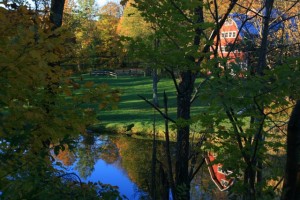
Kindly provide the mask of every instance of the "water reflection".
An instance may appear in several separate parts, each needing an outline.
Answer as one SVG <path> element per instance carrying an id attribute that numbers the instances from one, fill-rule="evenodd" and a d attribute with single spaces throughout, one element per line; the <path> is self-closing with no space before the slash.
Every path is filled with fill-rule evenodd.
<path id="1" fill-rule="evenodd" d="M 99 181 L 105 184 L 109 184 L 113 186 L 118 186 L 120 191 L 121 195 L 125 195 L 129 199 L 147 199 L 147 193 L 140 189 L 140 187 L 132 179 L 126 170 L 122 165 L 127 162 L 127 158 L 123 159 L 120 154 L 119 143 L 120 140 L 112 136 L 110 137 L 106 135 L 97 137 L 91 135 L 89 136 L 83 136 L 80 138 L 80 142 L 77 147 L 73 152 L 66 147 L 65 151 L 61 151 L 56 158 L 58 160 L 64 165 L 64 170 L 67 172 L 71 172 L 75 173 L 80 176 L 83 182 L 89 182 L 87 181 L 97 182 Z"/>
<path id="2" fill-rule="evenodd" d="M 109 184 L 114 186 L 118 186 L 121 194 L 126 195 L 128 199 L 132 200 L 139 199 L 149 199 L 146 191 L 150 191 L 151 179 L 151 172 L 152 142 L 149 140 L 141 140 L 128 137 L 103 135 L 97 136 L 90 135 L 88 136 L 84 136 L 80 139 L 80 143 L 73 154 L 66 147 L 66 151 L 61 152 L 57 157 L 66 167 L 68 172 L 73 172 L 79 175 L 83 182 L 91 181 L 96 182 L 100 181 L 105 184 Z M 192 184 L 193 186 L 191 192 L 192 199 L 221 199 L 221 196 L 214 194 L 215 189 L 211 186 L 206 168 L 204 167 L 197 178 Z M 162 167 L 165 163 L 164 146 L 162 142 L 158 142 L 157 149 L 158 162 L 156 171 L 157 175 L 156 181 L 157 199 L 163 199 L 163 193 L 168 193 L 168 184 L 162 185 L 164 174 Z"/>
<path id="3" fill-rule="evenodd" d="M 87 179 L 95 169 L 95 165 L 100 156 L 101 152 L 101 141 L 99 145 L 99 143 L 95 138 L 93 135 L 85 135 L 87 136 L 82 136 L 81 142 L 78 146 L 76 150 L 77 163 L 76 164 L 75 169 L 79 172 L 79 176 L 84 179 Z"/>

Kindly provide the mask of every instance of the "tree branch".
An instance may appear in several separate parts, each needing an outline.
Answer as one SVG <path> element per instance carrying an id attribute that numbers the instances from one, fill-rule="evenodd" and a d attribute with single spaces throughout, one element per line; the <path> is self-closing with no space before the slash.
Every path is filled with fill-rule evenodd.
<path id="1" fill-rule="evenodd" d="M 160 109 L 161 108 L 159 108 L 151 102 L 144 97 L 140 95 L 136 95 L 138 96 L 142 99 L 157 111 L 158 111 L 163 118 L 168 120 L 174 123 L 176 123 L 176 121 L 172 119 L 163 113 Z"/>
<path id="2" fill-rule="evenodd" d="M 177 9 L 179 12 L 186 20 L 187 21 L 192 24 L 194 24 L 194 22 L 186 16 L 186 15 L 180 8 L 173 0 L 169 0 L 173 7 Z"/>

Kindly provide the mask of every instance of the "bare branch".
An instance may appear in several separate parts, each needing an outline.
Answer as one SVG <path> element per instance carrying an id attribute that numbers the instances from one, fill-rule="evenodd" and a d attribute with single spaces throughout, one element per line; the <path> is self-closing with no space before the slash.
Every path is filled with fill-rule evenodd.
<path id="1" fill-rule="evenodd" d="M 283 178 L 282 176 L 278 183 L 274 186 L 273 190 L 275 191 L 284 179 L 284 175 Z"/>
<path id="2" fill-rule="evenodd" d="M 193 179 L 198 172 L 201 168 L 204 163 L 205 163 L 205 158 L 203 158 L 201 162 L 198 166 L 194 172 L 190 177 L 190 180 L 194 180 Z"/>
<path id="3" fill-rule="evenodd" d="M 195 88 L 195 92 L 192 97 L 190 103 L 191 101 L 191 105 L 199 96 L 199 90 L 210 78 L 211 77 L 207 76 L 204 81 L 203 81 Z"/>
<path id="4" fill-rule="evenodd" d="M 160 109 L 161 108 L 159 108 L 151 102 L 144 97 L 140 95 L 137 95 L 146 102 L 152 107 L 159 112 L 162 117 L 174 123 L 176 123 L 176 121 L 172 119 L 163 113 Z"/>
<path id="5" fill-rule="evenodd" d="M 259 12 L 258 12 L 254 10 L 250 9 L 248 8 L 250 7 L 246 7 L 240 4 L 241 3 L 237 3 L 235 4 L 242 8 L 246 9 L 248 11 L 253 13 L 257 16 L 264 17 L 259 13 L 262 9 L 261 8 Z"/>
<path id="6" fill-rule="evenodd" d="M 180 92 L 177 81 L 176 82 L 176 78 L 173 70 L 166 68 L 166 71 L 170 73 L 171 76 L 177 92 L 178 94 Z"/>

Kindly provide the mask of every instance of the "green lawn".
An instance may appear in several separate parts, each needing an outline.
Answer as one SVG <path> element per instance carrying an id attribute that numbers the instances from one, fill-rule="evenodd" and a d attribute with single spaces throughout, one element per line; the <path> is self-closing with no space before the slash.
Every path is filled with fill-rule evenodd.
<path id="1" fill-rule="evenodd" d="M 140 77 L 120 76 L 117 78 L 111 77 L 95 76 L 91 76 L 88 74 L 84 74 L 81 83 L 83 84 L 87 81 L 92 81 L 95 83 L 105 83 L 109 84 L 113 88 L 117 88 L 122 91 L 121 99 L 118 105 L 118 109 L 114 110 L 101 111 L 96 115 L 99 120 L 99 125 L 105 126 L 108 129 L 119 132 L 124 132 L 124 126 L 134 123 L 135 125 L 132 130 L 135 132 L 148 134 L 152 132 L 153 122 L 153 117 L 155 112 L 156 120 L 156 125 L 159 133 L 163 133 L 164 128 L 163 124 L 164 124 L 163 118 L 156 112 L 143 100 L 137 95 L 143 96 L 152 101 L 152 81 L 151 77 Z M 169 113 L 171 117 L 175 118 L 176 114 L 176 94 L 172 79 L 165 78 L 160 80 L 158 84 L 158 88 L 159 102 L 162 107 L 163 91 L 166 91 L 169 101 Z M 197 105 L 193 107 L 193 111 L 201 110 L 201 105 Z"/>

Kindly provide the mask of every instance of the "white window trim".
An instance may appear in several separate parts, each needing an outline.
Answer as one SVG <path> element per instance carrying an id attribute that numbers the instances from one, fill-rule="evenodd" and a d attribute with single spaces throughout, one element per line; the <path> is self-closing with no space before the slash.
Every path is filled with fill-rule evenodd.
<path id="1" fill-rule="evenodd" d="M 225 32 L 221 32 L 221 38 L 236 38 L 237 34 L 237 32 L 235 31 L 223 31 Z"/>
<path id="2" fill-rule="evenodd" d="M 225 171 L 223 170 L 221 165 L 219 165 L 217 169 L 219 173 L 221 173 L 225 175 L 229 175 L 233 173 L 233 172 L 229 170 Z"/>

